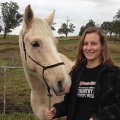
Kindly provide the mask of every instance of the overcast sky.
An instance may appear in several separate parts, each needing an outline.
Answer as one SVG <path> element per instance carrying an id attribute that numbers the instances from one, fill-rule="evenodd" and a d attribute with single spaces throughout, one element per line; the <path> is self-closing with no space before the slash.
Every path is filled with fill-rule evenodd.
<path id="1" fill-rule="evenodd" d="M 84 25 L 91 19 L 97 24 L 99 24 L 99 25 L 103 23 L 103 21 L 111 21 L 113 20 L 113 16 L 115 16 L 117 12 L 120 8 L 120 0 L 0 0 L 0 3 L 8 2 L 13 1 L 13 2 L 17 2 L 19 6 L 19 11 L 22 15 L 24 12 L 24 10 L 27 5 L 30 4 L 34 12 L 35 16 L 41 17 L 43 18 L 47 16 L 55 9 L 55 15 L 54 22 L 57 24 L 53 27 L 57 28 L 55 32 L 53 32 L 56 37 L 57 35 L 57 31 L 60 26 L 61 26 L 62 22 L 65 22 L 67 18 L 67 15 L 70 20 L 72 21 L 69 21 L 75 25 L 75 32 L 72 34 L 70 35 L 78 35 L 79 31 L 80 31 L 80 27 Z M 19 34 L 19 32 L 21 28 L 21 26 L 18 26 L 13 32 L 13 34 Z"/>

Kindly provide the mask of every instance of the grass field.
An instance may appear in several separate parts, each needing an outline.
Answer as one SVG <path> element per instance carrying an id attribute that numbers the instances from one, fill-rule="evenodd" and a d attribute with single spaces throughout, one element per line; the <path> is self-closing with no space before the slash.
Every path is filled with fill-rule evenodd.
<path id="1" fill-rule="evenodd" d="M 28 113 L 14 113 L 7 115 L 1 114 L 0 116 L 0 120 L 35 120 L 34 116 L 32 115 L 34 114 Z"/>
<path id="2" fill-rule="evenodd" d="M 11 70 L 8 70 L 7 72 L 8 78 L 6 78 L 6 90 L 7 98 L 6 96 L 7 107 L 6 112 L 10 114 L 3 115 L 5 114 L 1 114 L 0 115 L 0 120 L 34 120 L 34 119 L 30 105 L 30 90 L 26 79 L 24 73 L 22 69 L 13 70 L 15 69 Z M 0 66 L 22 66 L 20 56 L 18 44 L 18 36 L 8 36 L 5 40 L 1 38 L 4 37 L 0 35 Z M 70 38 L 66 40 L 66 38 L 60 38 L 58 46 L 58 51 L 64 54 L 73 61 L 75 60 L 76 54 L 76 53 L 78 49 L 79 40 L 71 37 Z M 116 42 L 111 41 L 113 42 L 108 42 L 108 45 L 110 53 L 113 59 L 118 66 L 120 66 L 120 42 Z M 0 100 L 0 113 L 2 113 L 3 109 L 3 79 L 0 77 L 0 97 L 1 95 Z M 0 69 L 0 76 L 4 76 L 4 72 L 3 69 Z"/>

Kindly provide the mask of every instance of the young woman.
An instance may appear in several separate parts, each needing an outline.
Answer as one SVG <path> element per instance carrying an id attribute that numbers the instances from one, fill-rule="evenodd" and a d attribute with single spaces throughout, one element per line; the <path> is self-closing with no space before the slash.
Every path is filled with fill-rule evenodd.
<path id="1" fill-rule="evenodd" d="M 104 36 L 99 28 L 95 27 L 89 27 L 84 33 L 80 42 L 78 53 L 75 65 L 73 67 L 70 74 L 72 79 L 72 84 L 69 93 L 65 95 L 64 99 L 65 100 L 60 103 L 55 104 L 50 110 L 46 110 L 46 118 L 50 120 L 57 117 L 57 118 L 63 116 L 67 116 L 67 120 L 120 120 L 120 69 L 114 65 L 108 53 L 107 44 L 105 40 Z"/>

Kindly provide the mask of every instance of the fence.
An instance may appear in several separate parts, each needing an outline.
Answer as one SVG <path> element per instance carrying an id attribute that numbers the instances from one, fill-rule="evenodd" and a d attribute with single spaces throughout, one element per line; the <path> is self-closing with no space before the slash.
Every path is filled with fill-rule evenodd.
<path id="1" fill-rule="evenodd" d="M 18 112 L 31 112 L 30 101 L 30 90 L 22 67 L 15 67 L 11 66 L 13 67 L 7 66 L 0 66 L 0 113 L 4 113 L 5 115 L 5 113 Z"/>

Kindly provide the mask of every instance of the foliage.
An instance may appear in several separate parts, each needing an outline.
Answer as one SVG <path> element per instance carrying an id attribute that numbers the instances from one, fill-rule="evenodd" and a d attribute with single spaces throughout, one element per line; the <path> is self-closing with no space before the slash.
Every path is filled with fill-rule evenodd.
<path id="1" fill-rule="evenodd" d="M 11 2 L 7 3 L 9 2 L 1 3 L 2 18 L 4 24 L 3 27 L 4 25 L 3 29 L 4 33 L 4 38 L 6 38 L 7 33 L 12 32 L 12 28 L 13 29 L 18 26 L 19 26 L 22 20 L 23 15 L 21 15 L 18 11 L 19 7 L 17 3 L 15 2 L 9 1 Z"/>
<path id="2" fill-rule="evenodd" d="M 114 34 L 118 36 L 120 39 L 120 20 L 114 20 L 113 23 L 113 30 Z"/>
<path id="3" fill-rule="evenodd" d="M 119 9 L 116 14 L 113 18 L 113 20 L 111 21 L 103 21 L 103 22 L 100 26 L 100 27 L 104 32 L 107 36 L 108 34 L 111 41 L 113 37 L 114 37 L 118 38 L 115 40 L 120 40 L 120 9 Z M 82 35 L 86 28 L 96 26 L 98 26 L 94 24 L 96 23 L 91 19 L 91 21 L 90 19 L 88 23 L 85 24 L 87 25 L 81 26 L 79 34 L 80 37 Z"/>
<path id="4" fill-rule="evenodd" d="M 61 34 L 65 34 L 66 38 L 68 35 L 68 33 L 73 33 L 75 30 L 74 31 L 75 27 L 73 23 L 71 23 L 69 24 L 70 19 L 69 21 L 67 17 L 67 21 L 66 19 L 67 22 L 66 23 L 62 23 L 61 28 L 58 29 L 58 33 Z"/>
<path id="5" fill-rule="evenodd" d="M 3 29 L 2 26 L 0 26 L 0 33 Z"/>
<path id="6" fill-rule="evenodd" d="M 62 23 L 61 28 L 58 29 L 58 33 L 60 34 L 64 34 L 67 35 L 68 34 L 68 30 L 67 25 L 66 23 Z"/>
<path id="7" fill-rule="evenodd" d="M 112 22 L 106 21 L 101 24 L 101 28 L 104 32 L 105 34 L 109 34 L 110 38 L 110 40 L 112 36 L 114 23 Z"/>
<path id="8" fill-rule="evenodd" d="M 54 26 L 56 23 L 54 22 L 51 27 L 51 30 L 55 31 L 56 30 Z"/>
<path id="9" fill-rule="evenodd" d="M 111 32 L 112 28 L 112 22 L 106 21 L 101 24 L 101 28 L 104 32 L 105 34 L 109 34 L 107 33 Z"/>
<path id="10" fill-rule="evenodd" d="M 2 24 L 2 21 L 0 19 L 0 33 L 3 29 Z M 0 18 L 1 19 L 1 16 Z"/>
<path id="11" fill-rule="evenodd" d="M 120 20 L 120 9 L 119 9 L 115 16 L 113 18 L 117 20 Z"/>
<path id="12" fill-rule="evenodd" d="M 81 36 L 85 30 L 86 29 L 89 27 L 93 27 L 96 26 L 94 21 L 91 19 L 91 21 L 90 19 L 88 23 L 86 23 L 86 25 L 81 27 L 80 29 L 79 36 Z"/>
<path id="13" fill-rule="evenodd" d="M 3 29 L 2 24 L 0 20 L 0 33 Z M 0 16 L 0 18 L 1 18 L 1 17 Z"/>
<path id="14" fill-rule="evenodd" d="M 116 35 L 118 35 L 119 39 L 120 37 L 120 8 L 114 17 L 113 16 L 114 20 L 113 22 L 114 24 L 114 28 L 113 29 Z"/>
<path id="15" fill-rule="evenodd" d="M 101 28 L 105 33 L 106 34 L 108 35 L 108 33 L 111 41 L 113 36 L 113 35 L 119 38 L 117 39 L 120 39 L 120 9 L 119 9 L 115 16 L 114 16 L 112 21 L 105 21 L 101 24 Z"/>

